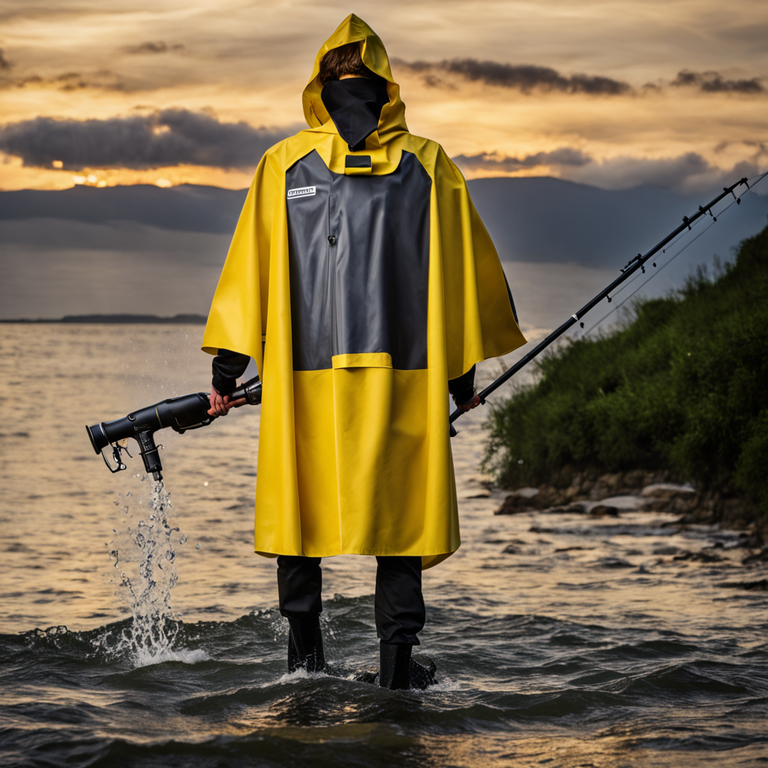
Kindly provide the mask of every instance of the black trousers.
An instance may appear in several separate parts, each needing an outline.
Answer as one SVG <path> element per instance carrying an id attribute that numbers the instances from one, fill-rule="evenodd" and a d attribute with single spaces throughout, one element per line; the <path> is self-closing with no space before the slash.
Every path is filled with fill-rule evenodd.
<path id="1" fill-rule="evenodd" d="M 393 556 L 377 557 L 377 569 L 375 599 L 375 619 L 378 638 L 386 643 L 415 645 L 420 643 L 417 634 L 424 627 L 426 615 L 422 592 L 421 557 Z M 298 619 L 322 611 L 322 583 L 321 558 L 282 555 L 277 558 L 278 564 L 277 574 L 280 612 L 285 618 Z"/>

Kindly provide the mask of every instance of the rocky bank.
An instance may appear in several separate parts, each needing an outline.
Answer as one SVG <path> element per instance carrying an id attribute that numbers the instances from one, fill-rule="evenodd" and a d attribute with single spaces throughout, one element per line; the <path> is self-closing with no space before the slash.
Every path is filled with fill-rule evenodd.
<path id="1" fill-rule="evenodd" d="M 757 558 L 768 559 L 768 525 L 749 501 L 739 496 L 713 492 L 703 493 L 690 484 L 677 482 L 668 473 L 635 470 L 621 473 L 603 474 L 593 471 L 573 473 L 562 472 L 554 483 L 536 488 L 521 488 L 508 493 L 495 515 L 509 515 L 526 512 L 585 514 L 594 517 L 618 517 L 625 511 L 640 510 L 678 515 L 674 525 L 701 524 L 740 529 L 745 532 L 748 546 L 758 550 Z"/>

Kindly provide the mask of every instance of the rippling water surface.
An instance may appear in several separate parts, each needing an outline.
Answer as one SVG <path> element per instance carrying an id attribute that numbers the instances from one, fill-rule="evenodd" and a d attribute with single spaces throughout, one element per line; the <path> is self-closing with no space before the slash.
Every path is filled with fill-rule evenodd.
<path id="1" fill-rule="evenodd" d="M 352 680 L 354 672 L 376 664 L 372 558 L 344 557 L 324 560 L 326 646 L 342 676 L 285 675 L 286 628 L 275 607 L 274 562 L 253 555 L 251 538 L 258 409 L 245 408 L 199 432 L 160 434 L 166 486 L 160 490 L 142 476 L 140 459 L 128 460 L 129 471 L 111 476 L 92 449 L 83 427 L 168 397 L 207 388 L 210 360 L 199 351 L 200 327 L 4 325 L 0 360 L 2 532 L 0 631 L 0 764 L 11 766 L 391 766 L 756 766 L 768 764 L 768 599 L 764 590 L 744 588 L 767 578 L 765 564 L 742 562 L 748 552 L 738 532 L 676 526 L 669 516 L 629 508 L 614 519 L 564 513 L 493 516 L 504 495 L 490 488 L 477 469 L 483 441 L 481 416 L 465 416 L 453 444 L 461 502 L 463 547 L 445 563 L 425 573 L 428 619 L 420 650 L 437 662 L 440 684 L 425 692 L 389 692 Z M 148 551 L 154 559 L 149 591 L 145 577 Z"/>

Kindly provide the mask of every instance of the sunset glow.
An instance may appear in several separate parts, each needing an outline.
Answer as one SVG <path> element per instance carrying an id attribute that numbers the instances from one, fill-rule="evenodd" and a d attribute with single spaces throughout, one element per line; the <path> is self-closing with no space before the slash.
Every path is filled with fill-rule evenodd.
<path id="1" fill-rule="evenodd" d="M 666 3 L 656 0 L 615 4 L 558 1 L 535 5 L 523 2 L 438 3 L 393 3 L 386 9 L 368 0 L 353 9 L 375 28 L 386 44 L 406 103 L 410 131 L 440 140 L 468 177 L 550 175 L 614 189 L 646 183 L 691 190 L 738 174 L 749 175 L 768 169 L 768 10 L 761 0 L 750 0 L 727 8 L 715 1 Z M 103 186 L 142 184 L 199 184 L 245 188 L 264 148 L 303 126 L 300 97 L 317 49 L 349 9 L 298 1 L 281 4 L 161 0 L 146 7 L 113 2 L 108 8 L 91 1 L 33 6 L 14 0 L 4 10 L 0 77 L 4 123 L 0 125 L 1 189 L 61 189 L 80 183 Z M 213 136 L 190 154 L 183 151 L 191 122 Z M 55 158 L 40 151 L 53 143 L 62 150 Z"/>

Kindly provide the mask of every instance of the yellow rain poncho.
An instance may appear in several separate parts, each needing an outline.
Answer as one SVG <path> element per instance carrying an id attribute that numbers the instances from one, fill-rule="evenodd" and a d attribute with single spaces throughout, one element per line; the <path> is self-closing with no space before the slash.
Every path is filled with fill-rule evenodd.
<path id="1" fill-rule="evenodd" d="M 383 43 L 365 23 L 351 14 L 321 48 L 302 101 L 309 128 L 273 146 L 261 160 L 241 214 L 209 314 L 202 348 L 213 355 L 223 348 L 254 357 L 263 383 L 255 513 L 255 550 L 262 554 L 320 556 L 348 554 L 421 556 L 425 568 L 455 552 L 460 543 L 457 502 L 449 438 L 447 381 L 466 373 L 476 362 L 509 352 L 525 342 L 515 319 L 497 253 L 468 195 L 464 178 L 437 143 L 408 133 L 402 104 Z M 330 49 L 360 40 L 364 65 L 387 81 L 388 102 L 381 111 L 378 127 L 359 152 L 351 152 L 323 105 L 318 77 L 320 59 Z"/>

